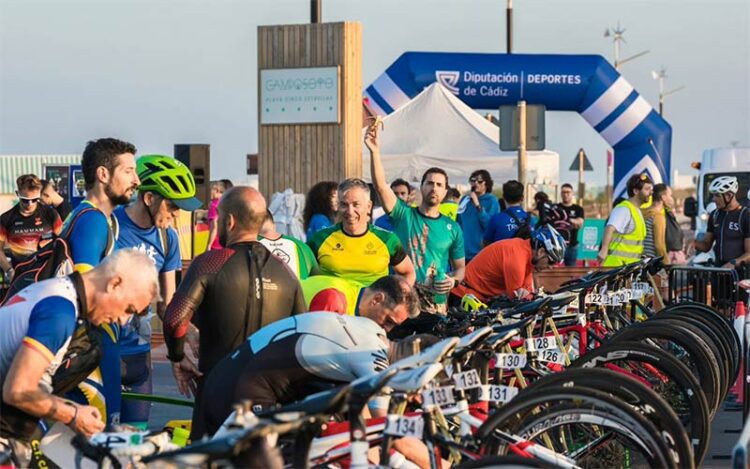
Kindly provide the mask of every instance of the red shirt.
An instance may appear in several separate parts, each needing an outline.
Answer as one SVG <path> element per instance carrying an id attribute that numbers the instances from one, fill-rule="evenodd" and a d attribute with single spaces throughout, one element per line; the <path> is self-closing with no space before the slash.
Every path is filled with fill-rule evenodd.
<path id="1" fill-rule="evenodd" d="M 31 215 L 25 216 L 21 214 L 20 206 L 16 205 L 0 216 L 0 242 L 4 242 L 5 246 L 10 249 L 11 261 L 14 266 L 25 258 L 33 254 L 44 245 L 43 238 L 49 238 L 51 233 L 59 236 L 63 224 L 58 214 L 54 209 L 38 202 L 36 210 Z"/>
<path id="2" fill-rule="evenodd" d="M 521 288 L 531 292 L 533 288 L 533 268 L 532 261 L 533 255 L 530 243 L 527 239 L 514 238 L 495 242 L 482 249 L 476 257 L 466 266 L 464 281 L 451 291 L 455 295 L 461 297 L 466 294 L 473 294 L 480 300 L 484 302 L 493 297 L 503 295 L 515 298 L 515 291 Z"/>

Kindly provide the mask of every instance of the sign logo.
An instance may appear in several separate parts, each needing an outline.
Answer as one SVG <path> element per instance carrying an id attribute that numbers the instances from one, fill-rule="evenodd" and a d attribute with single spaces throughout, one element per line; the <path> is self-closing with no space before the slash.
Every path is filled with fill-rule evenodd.
<path id="1" fill-rule="evenodd" d="M 443 71 L 435 70 L 435 76 L 437 81 L 455 95 L 459 95 L 460 90 L 457 86 L 460 75 L 460 71 Z"/>

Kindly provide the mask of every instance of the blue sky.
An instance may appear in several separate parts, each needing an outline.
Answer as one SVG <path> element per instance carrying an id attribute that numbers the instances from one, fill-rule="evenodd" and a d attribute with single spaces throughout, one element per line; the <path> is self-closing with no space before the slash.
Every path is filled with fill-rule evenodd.
<path id="1" fill-rule="evenodd" d="M 0 153 L 67 154 L 80 153 L 87 139 L 112 135 L 134 142 L 142 153 L 171 153 L 174 143 L 210 143 L 212 147 L 212 178 L 235 178 L 245 170 L 245 154 L 257 151 L 256 71 L 257 25 L 308 22 L 309 0 L 132 0 L 71 1 L 0 0 Z M 655 108 L 658 104 L 658 85 L 649 72 L 667 67 L 667 90 L 684 84 L 687 88 L 666 99 L 665 116 L 673 127 L 672 165 L 684 174 L 705 147 L 728 146 L 733 140 L 750 147 L 750 3 L 746 0 L 515 0 L 515 51 L 531 53 L 595 53 L 613 59 L 612 41 L 603 37 L 604 29 L 620 23 L 626 30 L 622 58 L 650 48 L 650 54 L 622 66 L 621 73 Z M 323 0 L 324 21 L 354 20 L 363 22 L 363 88 L 368 85 L 404 51 L 504 52 L 505 48 L 505 0 Z M 550 113 L 547 122 L 547 146 L 561 154 L 561 181 L 574 182 L 576 174 L 566 170 L 579 147 L 585 148 L 596 170 L 586 181 L 602 185 L 607 145 L 576 113 Z"/>

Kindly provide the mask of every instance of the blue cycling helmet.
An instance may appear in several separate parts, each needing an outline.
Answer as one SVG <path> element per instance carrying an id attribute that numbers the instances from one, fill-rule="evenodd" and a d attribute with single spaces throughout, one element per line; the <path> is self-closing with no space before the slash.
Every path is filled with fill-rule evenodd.
<path id="1" fill-rule="evenodd" d="M 564 255 L 566 248 L 566 241 L 560 233 L 550 225 L 545 224 L 533 231 L 531 235 L 531 239 L 532 247 L 536 250 L 542 247 L 546 252 L 551 263 L 556 264 L 560 262 L 564 259 Z"/>

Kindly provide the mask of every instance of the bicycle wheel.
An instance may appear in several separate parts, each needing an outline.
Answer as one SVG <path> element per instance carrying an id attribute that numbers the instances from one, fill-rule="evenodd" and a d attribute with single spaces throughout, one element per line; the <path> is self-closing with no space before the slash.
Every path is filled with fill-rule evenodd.
<path id="1" fill-rule="evenodd" d="M 632 406 L 653 423 L 660 431 L 665 444 L 669 447 L 673 458 L 679 467 L 688 468 L 694 467 L 694 457 L 691 444 L 684 427 L 675 413 L 661 397 L 636 379 L 614 371 L 602 368 L 587 369 L 581 368 L 570 368 L 560 373 L 552 374 L 539 379 L 530 385 L 529 389 L 557 386 L 574 387 L 583 386 L 606 392 L 618 399 Z"/>
<path id="2" fill-rule="evenodd" d="M 696 466 L 700 465 L 707 450 L 710 437 L 709 405 L 699 383 L 687 367 L 671 355 L 655 346 L 636 342 L 612 342 L 591 351 L 571 364 L 570 368 L 585 368 L 606 367 L 629 375 L 642 382 L 662 397 L 676 413 L 685 427 L 691 439 Z"/>
<path id="3" fill-rule="evenodd" d="M 649 321 L 632 325 L 615 333 L 610 339 L 611 342 L 635 341 L 642 342 L 646 341 L 668 352 L 680 360 L 693 374 L 698 379 L 705 394 L 711 410 L 711 417 L 720 404 L 721 388 L 721 379 L 718 371 L 720 366 L 714 353 L 696 331 L 690 331 L 681 323 L 668 319 L 664 319 L 660 321 Z"/>
<path id="4" fill-rule="evenodd" d="M 688 318 L 703 325 L 705 329 L 714 331 L 718 339 L 725 349 L 729 358 L 730 370 L 729 381 L 733 383 L 737 378 L 741 364 L 741 344 L 734 328 L 716 313 L 708 313 L 702 309 L 694 309 L 683 308 L 661 312 L 654 317 L 657 318 L 661 317 Z"/>
<path id="5" fill-rule="evenodd" d="M 574 461 L 577 466 L 589 468 L 606 467 L 677 467 L 655 426 L 631 407 L 606 393 L 585 387 L 568 388 L 561 386 L 545 387 L 534 390 L 525 390 L 495 414 L 479 429 L 478 434 L 491 455 L 503 455 L 510 449 L 505 435 L 516 435 L 525 440 L 547 448 Z"/>
<path id="6" fill-rule="evenodd" d="M 742 351 L 741 340 L 734 328 L 732 323 L 728 322 L 719 312 L 704 304 L 687 301 L 666 306 L 666 307 L 657 313 L 657 315 L 670 314 L 689 314 L 701 320 L 709 322 L 714 325 L 715 329 L 723 331 L 722 336 L 727 338 L 727 344 L 731 347 L 734 366 L 733 376 L 739 373 Z"/>
<path id="7" fill-rule="evenodd" d="M 670 321 L 667 326 L 672 327 L 676 324 L 677 326 L 687 330 L 692 334 L 697 336 L 712 350 L 718 366 L 715 371 L 717 371 L 720 378 L 719 388 L 718 405 L 720 405 L 724 398 L 726 393 L 733 382 L 731 378 L 733 365 L 731 359 L 729 350 L 723 340 L 718 337 L 714 330 L 706 326 L 701 322 L 689 317 L 674 317 L 666 316 L 661 318 L 653 318 L 648 322 Z"/>

